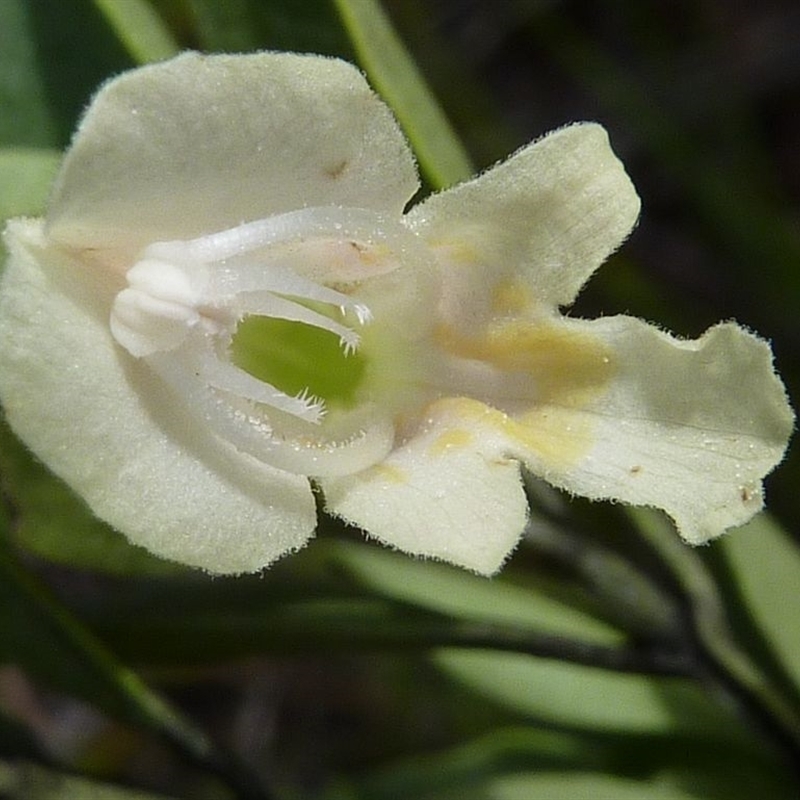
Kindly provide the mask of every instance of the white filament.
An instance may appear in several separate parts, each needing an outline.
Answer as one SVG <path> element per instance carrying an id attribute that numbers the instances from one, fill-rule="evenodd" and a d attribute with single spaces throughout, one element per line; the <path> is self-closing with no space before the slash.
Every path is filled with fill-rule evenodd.
<path id="1" fill-rule="evenodd" d="M 293 397 L 231 363 L 229 344 L 242 317 L 253 315 L 295 321 L 336 334 L 346 356 L 356 351 L 360 344 L 359 327 L 370 323 L 372 314 L 366 305 L 301 273 L 329 276 L 330 283 L 348 284 L 347 275 L 379 275 L 399 266 L 395 254 L 413 245 L 413 236 L 397 225 L 366 209 L 310 208 L 244 224 L 190 240 L 157 242 L 147 246 L 127 275 L 128 286 L 115 297 L 109 325 L 116 340 L 135 357 L 144 358 L 157 374 L 172 387 L 195 417 L 237 448 L 278 468 L 319 476 L 350 473 L 376 462 L 392 447 L 393 425 L 368 404 L 356 412 L 339 414 L 336 426 L 322 425 L 326 412 L 324 399 L 311 396 L 307 389 Z M 341 316 L 340 322 L 303 304 L 310 302 L 335 308 Z M 376 245 L 388 256 L 375 257 Z M 362 252 L 370 255 L 361 263 Z"/>

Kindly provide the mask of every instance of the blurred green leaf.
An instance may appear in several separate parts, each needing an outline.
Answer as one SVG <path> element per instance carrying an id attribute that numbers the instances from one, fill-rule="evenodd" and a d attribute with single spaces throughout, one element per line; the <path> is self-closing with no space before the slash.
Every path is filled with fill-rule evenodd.
<path id="1" fill-rule="evenodd" d="M 598 791 L 607 785 L 635 792 L 632 796 L 683 797 L 684 793 L 705 800 L 767 800 L 789 800 L 791 780 L 784 767 L 768 754 L 704 737 L 667 734 L 657 735 L 562 731 L 532 725 L 495 728 L 477 737 L 449 748 L 404 757 L 353 778 L 354 795 L 363 800 L 436 800 L 467 797 L 490 798 L 512 786 L 526 799 L 555 797 L 548 790 L 549 780 L 568 798 L 595 799 L 592 791 L 569 794 L 569 790 L 596 776 Z M 523 793 L 533 788 L 533 781 L 540 781 L 541 792 Z"/>
<path id="2" fill-rule="evenodd" d="M 259 39 L 254 12 L 248 0 L 229 0 L 222 2 L 215 0 L 189 0 L 198 39 L 202 49 L 209 51 L 244 51 L 258 49 Z"/>
<path id="3" fill-rule="evenodd" d="M 741 641 L 734 630 L 732 614 L 736 609 L 727 609 L 722 584 L 718 582 L 701 548 L 690 547 L 680 540 L 671 524 L 664 515 L 647 508 L 628 508 L 627 513 L 637 526 L 641 535 L 658 553 L 679 583 L 687 604 L 703 661 L 712 667 L 720 685 L 735 696 L 741 708 L 746 709 L 750 715 L 767 720 L 775 739 L 796 753 L 800 745 L 800 714 L 797 710 L 795 692 L 790 697 L 757 660 L 757 654 L 752 648 L 752 643 Z M 736 536 L 737 532 L 731 532 L 727 537 Z"/>
<path id="4" fill-rule="evenodd" d="M 487 791 L 487 800 L 531 800 L 535 798 L 546 798 L 550 800 L 575 800 L 580 797 L 595 800 L 700 800 L 709 796 L 682 789 L 667 774 L 652 781 L 640 781 L 599 773 L 573 772 L 562 773 L 554 772 L 544 772 L 539 774 L 515 775 L 497 779 L 490 784 Z"/>
<path id="5" fill-rule="evenodd" d="M 58 130 L 48 100 L 45 84 L 40 68 L 30 4 L 25 0 L 4 0 L 0 5 L 0 144 L 25 145 L 32 147 L 50 147 L 59 145 Z"/>
<path id="6" fill-rule="evenodd" d="M 418 800 L 429 797 L 440 797 L 449 792 L 464 792 L 471 787 L 485 786 L 492 777 L 512 772 L 533 771 L 537 769 L 569 768 L 582 764 L 585 769 L 601 763 L 601 750 L 594 742 L 581 739 L 570 733 L 537 729 L 533 727 L 507 727 L 493 730 L 468 742 L 446 750 L 411 756 L 358 777 L 356 781 L 358 797 L 370 800 L 400 800 L 408 797 Z"/>
<path id="7" fill-rule="evenodd" d="M 204 51 L 242 52 L 263 49 L 315 53 L 348 57 L 351 51 L 345 35 L 329 0 L 232 0 L 222 3 L 217 0 L 184 0 L 190 12 L 191 39 Z M 162 5 L 166 0 L 158 0 Z"/>
<path id="8" fill-rule="evenodd" d="M 129 544 L 125 537 L 94 517 L 81 499 L 34 458 L 10 430 L 0 414 L 0 484 L 14 505 L 16 517 L 14 525 L 9 534 L 15 544 L 40 557 L 57 563 L 125 575 L 170 575 L 187 572 L 184 567 L 156 558 L 143 549 Z"/>
<path id="9" fill-rule="evenodd" d="M 747 525 L 731 532 L 713 546 L 721 551 L 730 568 L 737 592 L 737 610 L 745 611 L 767 639 L 787 674 L 793 679 L 796 692 L 800 686 L 800 550 L 794 540 L 766 513 L 761 513 Z"/>
<path id="10" fill-rule="evenodd" d="M 648 669 L 651 663 L 622 648 L 595 646 L 562 637 L 548 637 L 538 632 L 508 625 L 495 625 L 458 620 L 374 599 L 332 597 L 279 602 L 264 597 L 254 602 L 249 610 L 233 610 L 224 604 L 214 609 L 181 610 L 146 602 L 137 611 L 122 613 L 113 606 L 92 615 L 92 628 L 121 656 L 132 663 L 149 666 L 207 665 L 268 654 L 287 654 L 376 650 L 409 653 L 443 646 L 492 649 L 576 660 L 580 663 L 610 663 L 613 668 Z"/>
<path id="11" fill-rule="evenodd" d="M 0 796 L 9 800 L 172 800 L 163 795 L 156 795 L 87 780 L 61 773 L 28 763 L 11 763 L 0 761 Z"/>
<path id="12" fill-rule="evenodd" d="M 57 150 L 16 147 L 0 148 L 0 220 L 15 216 L 30 216 L 39 215 L 43 212 L 48 194 L 62 156 Z"/>
<path id="13" fill-rule="evenodd" d="M 425 175 L 435 188 L 443 188 L 468 178 L 473 174 L 474 170 L 467 153 L 425 81 L 417 66 L 393 28 L 390 20 L 376 0 L 334 0 L 360 60 L 375 88 L 392 108 L 412 145 Z"/>
<path id="14" fill-rule="evenodd" d="M 259 655 L 331 652 L 354 652 L 361 649 L 403 649 L 428 648 L 450 637 L 453 626 L 446 621 L 416 616 L 384 602 L 354 599 L 324 598 L 285 602 L 273 602 L 263 598 L 249 610 L 234 612 L 224 606 L 213 610 L 179 611 L 161 607 L 148 607 L 130 615 L 106 614 L 92 624 L 100 636 L 121 656 L 131 662 L 148 666 L 177 666 L 218 664 Z"/>
<path id="15" fill-rule="evenodd" d="M 675 766 L 656 771 L 651 777 L 641 779 L 611 774 L 612 770 L 592 772 L 584 768 L 573 771 L 541 771 L 536 773 L 507 775 L 490 782 L 487 791 L 487 800 L 531 800 L 539 797 L 554 800 L 667 800 L 791 800 L 793 793 L 783 771 L 771 772 L 761 765 L 755 765 L 744 755 L 740 754 L 719 763 L 709 762 L 701 764 L 695 756 L 690 767 Z M 658 760 L 657 751 L 648 755 Z M 684 747 L 693 747 L 685 742 Z"/>
<path id="16" fill-rule="evenodd" d="M 620 644 L 625 638 L 621 632 L 600 620 L 534 590 L 515 586 L 499 578 L 487 579 L 441 563 L 411 559 L 407 556 L 376 547 L 338 541 L 333 556 L 363 584 L 383 595 L 462 620 L 478 620 L 496 623 L 509 623 L 533 630 L 605 644 Z"/>
<path id="17" fill-rule="evenodd" d="M 63 148 L 69 142 L 78 118 L 98 86 L 111 75 L 133 66 L 133 62 L 94 5 L 86 0 L 4 0 L 0 5 L 0 101 L 3 110 L 0 114 L 0 143 L 33 147 Z M 6 39 L 11 45 L 6 53 Z M 13 26 L 8 31 L 5 22 Z"/>
<path id="18" fill-rule="evenodd" d="M 146 0 L 94 0 L 95 5 L 101 12 L 135 61 L 141 64 L 168 58 L 178 53 L 180 48 L 161 18 Z"/>
<path id="19" fill-rule="evenodd" d="M 130 721 L 147 715 L 141 713 L 140 706 L 147 707 L 149 700 L 147 690 L 143 689 L 136 678 L 114 660 L 52 596 L 29 574 L 13 558 L 4 542 L 0 549 L 0 626 L 4 632 L 0 644 L 0 662 L 16 664 L 34 677 L 55 688 L 86 699 L 116 716 Z"/>
<path id="20" fill-rule="evenodd" d="M 462 652 L 447 649 L 434 654 L 434 661 L 449 675 L 508 708 L 549 724 L 585 730 L 648 733 L 694 733 L 741 740 L 745 734 L 734 718 L 715 704 L 707 692 L 689 680 L 616 673 L 576 664 L 533 658 L 514 653 Z"/>
<path id="21" fill-rule="evenodd" d="M 5 513 L 0 518 L 0 631 L 0 663 L 12 663 L 48 686 L 86 700 L 114 718 L 148 731 L 164 739 L 191 761 L 220 776 L 245 799 L 267 800 L 267 796 L 249 769 L 235 757 L 217 748 L 201 729 L 197 728 L 154 692 L 131 670 L 123 664 L 29 571 L 14 557 L 5 540 L 5 530 L 11 522 Z"/>

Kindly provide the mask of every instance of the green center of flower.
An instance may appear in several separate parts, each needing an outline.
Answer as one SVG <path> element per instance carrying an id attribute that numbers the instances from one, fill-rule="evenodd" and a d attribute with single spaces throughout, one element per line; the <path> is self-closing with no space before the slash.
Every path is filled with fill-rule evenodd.
<path id="1" fill-rule="evenodd" d="M 230 346 L 230 355 L 233 363 L 254 377 L 271 385 L 290 396 L 308 395 L 322 400 L 327 408 L 350 408 L 356 403 L 355 395 L 365 372 L 366 360 L 361 351 L 345 353 L 338 336 L 330 331 L 301 322 L 261 316 L 247 316 L 238 324 Z"/>

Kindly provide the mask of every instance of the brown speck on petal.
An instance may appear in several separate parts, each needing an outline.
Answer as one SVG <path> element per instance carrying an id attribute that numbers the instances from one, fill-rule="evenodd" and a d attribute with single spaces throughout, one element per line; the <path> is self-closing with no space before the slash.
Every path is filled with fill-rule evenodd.
<path id="1" fill-rule="evenodd" d="M 343 160 L 325 169 L 324 171 L 327 176 L 335 180 L 341 177 L 349 165 L 349 161 L 346 159 Z"/>

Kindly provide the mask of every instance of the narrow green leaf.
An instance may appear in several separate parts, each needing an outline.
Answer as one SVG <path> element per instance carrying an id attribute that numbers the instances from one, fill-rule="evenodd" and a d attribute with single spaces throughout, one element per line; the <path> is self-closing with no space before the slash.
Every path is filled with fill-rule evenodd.
<path id="1" fill-rule="evenodd" d="M 535 774 L 505 776 L 492 782 L 487 789 L 487 800 L 531 800 L 535 798 L 546 798 L 550 800 L 574 800 L 578 798 L 590 798 L 594 800 L 700 800 L 701 796 L 690 790 L 679 787 L 671 775 L 662 775 L 651 781 L 634 780 L 601 773 L 573 772 L 543 772 Z"/>
<path id="2" fill-rule="evenodd" d="M 104 16 L 132 57 L 139 64 L 166 59 L 178 53 L 180 48 L 165 24 L 147 0 L 94 0 L 95 5 Z"/>
<path id="3" fill-rule="evenodd" d="M 704 650 L 703 658 L 713 664 L 727 690 L 735 695 L 742 707 L 761 717 L 768 717 L 774 734 L 783 745 L 796 753 L 800 745 L 800 715 L 795 705 L 795 697 L 786 695 L 782 690 L 759 665 L 745 643 L 739 641 L 733 630 L 731 616 L 725 605 L 725 598 L 700 549 L 693 548 L 683 543 L 665 517 L 652 509 L 634 508 L 628 510 L 629 516 L 636 524 L 641 534 L 653 547 L 673 573 L 690 605 L 696 634 Z M 726 537 L 735 537 L 739 531 L 732 531 Z M 711 547 L 722 545 L 719 541 Z"/>
<path id="4" fill-rule="evenodd" d="M 793 678 L 796 692 L 800 686 L 800 549 L 787 533 L 767 513 L 762 513 L 745 526 L 724 537 L 716 544 L 728 562 L 739 593 L 737 605 L 746 610 L 765 636 L 788 674 Z"/>
<path id="5" fill-rule="evenodd" d="M 355 779 L 357 797 L 367 800 L 404 800 L 409 797 L 418 800 L 446 797 L 472 797 L 467 793 L 471 787 L 485 787 L 491 779 L 508 773 L 525 772 L 548 768 L 568 769 L 580 765 L 585 769 L 601 764 L 600 750 L 594 741 L 579 738 L 573 734 L 539 729 L 532 727 L 513 726 L 495 729 L 474 739 L 445 750 L 422 752 L 378 768 Z"/>
<path id="6" fill-rule="evenodd" d="M 513 653 L 469 652 L 442 650 L 434 656 L 434 661 L 451 676 L 506 707 L 549 724 L 587 730 L 646 734 L 691 733 L 741 740 L 746 735 L 735 719 L 715 704 L 705 691 L 689 680 L 616 673 L 575 664 L 533 658 Z"/>
<path id="7" fill-rule="evenodd" d="M 196 28 L 197 36 L 203 49 L 209 51 L 245 51 L 257 49 L 260 44 L 251 4 L 244 0 L 227 0 L 223 2 L 216 0 L 188 0 Z"/>
<path id="8" fill-rule="evenodd" d="M 33 147 L 56 146 L 59 142 L 58 128 L 49 104 L 45 82 L 40 68 L 34 23 L 30 6 L 27 0 L 4 0 L 0 5 L 0 109 L 0 144 L 25 145 Z"/>
<path id="9" fill-rule="evenodd" d="M 334 0 L 361 62 L 374 86 L 393 109 L 413 146 L 425 175 L 434 187 L 441 189 L 468 178 L 473 174 L 474 169 L 467 154 L 408 51 L 394 30 L 390 20 L 376 0 Z"/>
<path id="10" fill-rule="evenodd" d="M 710 739 L 669 734 L 662 735 L 577 733 L 532 725 L 495 728 L 469 741 L 443 750 L 415 753 L 355 778 L 356 796 L 365 800 L 440 800 L 444 798 L 544 798 L 559 797 L 574 798 L 617 797 L 613 790 L 620 790 L 619 797 L 698 798 L 705 800 L 788 800 L 787 788 L 792 781 L 783 766 L 769 755 Z"/>
<path id="11" fill-rule="evenodd" d="M 452 624 L 411 614 L 405 609 L 400 612 L 386 602 L 335 598 L 324 598 L 293 602 L 266 602 L 262 602 L 247 612 L 233 612 L 223 607 L 216 610 L 174 613 L 163 608 L 124 617 L 116 615 L 94 621 L 94 626 L 117 653 L 128 660 L 145 666 L 177 666 L 217 664 L 267 654 L 290 654 L 328 651 L 351 652 L 362 649 L 412 649 L 427 648 L 452 638 Z"/>
<path id="12" fill-rule="evenodd" d="M 62 605 L 34 575 L 23 567 L 12 554 L 0 529 L 0 631 L 0 662 L 16 663 L 35 678 L 54 688 L 85 699 L 115 718 L 148 731 L 167 740 L 189 760 L 218 775 L 244 797 L 254 800 L 267 800 L 267 795 L 249 769 L 235 757 L 218 749 L 204 733 L 146 685 L 137 674 L 120 662 L 66 607 Z M 7 527 L 8 521 L 4 516 L 0 518 L 0 527 Z"/>
<path id="13" fill-rule="evenodd" d="M 689 765 L 668 766 L 641 778 L 612 774 L 611 770 L 593 772 L 585 767 L 575 771 L 544 770 L 503 776 L 490 782 L 486 794 L 487 800 L 530 800 L 535 797 L 550 800 L 573 800 L 587 798 L 594 800 L 753 800 L 791 800 L 793 793 L 788 777 L 782 769 L 770 770 L 749 760 L 746 754 L 734 753 L 728 758 L 697 763 L 704 750 L 701 743 L 688 757 Z M 685 742 L 684 747 L 691 748 L 691 744 Z M 659 754 L 653 753 L 656 761 Z"/>
<path id="14" fill-rule="evenodd" d="M 194 612 L 153 609 L 152 613 L 123 614 L 113 611 L 96 615 L 92 623 L 94 629 L 120 655 L 133 663 L 145 666 L 205 665 L 269 654 L 286 654 L 374 650 L 410 653 L 443 646 L 516 652 L 602 665 L 608 668 L 645 671 L 651 668 L 651 663 L 626 649 L 587 644 L 583 641 L 551 636 L 513 626 L 465 622 L 396 605 L 386 601 L 329 597 L 291 602 L 263 603 L 248 611 L 230 612 L 224 608 Z"/>
<path id="15" fill-rule="evenodd" d="M 604 644 L 619 644 L 625 639 L 621 632 L 600 620 L 538 592 L 514 586 L 501 578 L 487 579 L 447 565 L 431 561 L 419 561 L 384 549 L 339 541 L 334 551 L 336 559 L 364 584 L 383 595 L 462 620 L 472 620 L 515 625 L 532 630 Z"/>
<path id="16" fill-rule="evenodd" d="M 40 215 L 43 211 L 50 188 L 62 155 L 54 149 L 11 147 L 0 149 L 0 220 L 15 216 L 29 216 Z"/>
<path id="17" fill-rule="evenodd" d="M 83 0 L 1 0 L 0 9 L 0 144 L 30 147 L 64 148 L 70 140 L 78 118 L 100 83 L 112 75 L 132 66 L 133 62 L 94 4 Z"/>
<path id="18" fill-rule="evenodd" d="M 0 643 L 0 661 L 16 663 L 35 677 L 56 688 L 83 698 L 125 721 L 143 724 L 182 735 L 186 729 L 174 714 L 142 684 L 136 676 L 115 660 L 95 638 L 28 573 L 21 567 L 4 546 L 0 550 L 0 619 L 4 633 Z M 188 733 L 187 737 L 196 741 L 194 733 Z"/>

